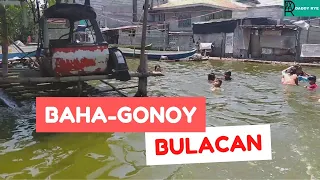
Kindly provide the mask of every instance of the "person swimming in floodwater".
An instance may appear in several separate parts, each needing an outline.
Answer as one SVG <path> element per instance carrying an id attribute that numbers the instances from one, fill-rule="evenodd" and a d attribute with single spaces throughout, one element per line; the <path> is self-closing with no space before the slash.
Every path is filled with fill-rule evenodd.
<path id="1" fill-rule="evenodd" d="M 156 65 L 154 68 L 153 74 L 154 73 L 162 73 L 162 67 L 161 69 L 160 65 Z"/>
<path id="2" fill-rule="evenodd" d="M 282 71 L 282 84 L 287 85 L 298 85 L 298 77 L 296 73 L 296 67 L 292 66 Z"/>
<path id="3" fill-rule="evenodd" d="M 215 79 L 212 84 L 213 84 L 213 87 L 210 89 L 213 91 L 221 90 L 222 80 L 219 79 Z"/>
<path id="4" fill-rule="evenodd" d="M 294 65 L 294 67 L 296 70 L 296 74 L 298 77 L 298 81 L 301 81 L 308 82 L 308 78 L 310 75 L 303 71 L 302 67 L 299 65 Z"/>
<path id="5" fill-rule="evenodd" d="M 225 71 L 224 77 L 225 81 L 228 81 L 232 80 L 231 75 L 231 71 L 227 71 L 226 73 Z"/>
<path id="6" fill-rule="evenodd" d="M 310 86 L 305 86 L 305 88 L 307 88 L 309 90 L 315 90 L 319 87 L 318 86 L 316 83 L 316 76 L 309 76 L 308 78 Z"/>
<path id="7" fill-rule="evenodd" d="M 296 69 L 296 74 L 299 76 L 311 76 L 309 74 L 305 73 L 300 65 L 296 65 L 292 66 Z"/>
<path id="8" fill-rule="evenodd" d="M 216 77 L 215 78 L 215 73 L 211 72 L 212 73 L 208 74 L 208 81 L 209 83 L 213 83 L 213 81 L 214 81 Z"/>

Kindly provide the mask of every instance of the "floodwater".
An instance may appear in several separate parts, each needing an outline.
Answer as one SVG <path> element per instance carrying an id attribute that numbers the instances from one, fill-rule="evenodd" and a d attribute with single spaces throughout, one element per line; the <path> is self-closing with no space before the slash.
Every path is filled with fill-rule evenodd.
<path id="1" fill-rule="evenodd" d="M 159 63 L 164 69 L 166 77 L 149 78 L 149 95 L 160 96 L 207 96 L 207 126 L 223 126 L 271 123 L 273 160 L 269 161 L 224 163 L 161 166 L 145 167 L 144 137 L 143 133 L 81 134 L 35 134 L 35 108 L 34 102 L 25 102 L 23 107 L 18 110 L 2 108 L 0 116 L 0 179 L 25 179 L 29 178 L 40 179 L 106 179 L 110 178 L 143 179 L 320 179 L 320 105 L 318 101 L 320 94 L 309 92 L 301 87 L 286 87 L 280 84 L 280 72 L 285 66 L 236 62 L 190 62 L 186 63 Z M 224 91 L 220 93 L 212 93 L 207 82 L 207 74 L 213 69 L 218 74 L 230 69 L 233 73 L 233 82 L 223 82 Z M 320 69 L 304 68 L 309 73 L 320 76 Z M 137 61 L 130 60 L 130 67 L 136 69 Z M 128 90 L 128 94 L 134 94 L 133 90 Z M 150 63 L 150 68 L 156 64 Z"/>

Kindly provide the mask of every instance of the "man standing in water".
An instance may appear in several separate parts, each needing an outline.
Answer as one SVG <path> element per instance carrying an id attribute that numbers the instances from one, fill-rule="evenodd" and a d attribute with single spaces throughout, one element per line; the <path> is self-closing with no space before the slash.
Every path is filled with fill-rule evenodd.
<path id="1" fill-rule="evenodd" d="M 294 66 L 292 66 L 282 71 L 282 84 L 287 85 L 298 85 L 298 77 L 296 71 L 296 67 Z"/>

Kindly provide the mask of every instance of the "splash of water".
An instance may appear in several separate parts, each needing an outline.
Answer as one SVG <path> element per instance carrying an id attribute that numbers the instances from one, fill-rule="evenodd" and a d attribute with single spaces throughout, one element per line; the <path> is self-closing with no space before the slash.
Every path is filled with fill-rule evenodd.
<path id="1" fill-rule="evenodd" d="M 11 108 L 17 108 L 19 107 L 17 103 L 10 98 L 1 88 L 0 91 L 0 101 L 4 102 L 2 103 Z"/>

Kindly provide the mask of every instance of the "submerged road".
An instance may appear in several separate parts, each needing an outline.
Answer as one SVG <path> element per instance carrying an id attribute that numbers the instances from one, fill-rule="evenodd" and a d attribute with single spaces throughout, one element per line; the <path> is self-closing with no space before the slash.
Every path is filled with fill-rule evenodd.
<path id="1" fill-rule="evenodd" d="M 145 166 L 144 133 L 66 134 L 35 134 L 35 107 L 34 102 L 24 102 L 24 106 L 18 110 L 1 108 L 0 121 L 0 179 L 25 179 L 29 178 L 38 179 L 90 179 L 97 178 L 102 179 L 113 178 L 142 179 L 320 179 L 320 160 L 319 156 L 320 140 L 320 103 L 316 101 L 320 98 L 320 93 L 311 93 L 300 87 L 286 87 L 280 84 L 280 72 L 286 66 L 235 62 L 209 62 L 167 63 L 159 63 L 164 69 L 166 76 L 149 78 L 149 95 L 158 96 L 207 96 L 207 126 L 220 126 L 262 124 L 271 124 L 273 157 L 273 161 L 244 162 L 162 166 Z M 223 82 L 222 86 L 225 91 L 212 93 L 207 80 L 207 75 L 212 68 L 217 75 L 227 70 L 232 70 L 233 81 Z M 320 68 L 305 68 L 306 72 L 320 76 Z M 138 61 L 128 59 L 131 69 L 136 69 Z M 126 92 L 132 95 L 136 92 L 129 90 Z M 157 63 L 150 63 L 150 70 Z M 104 86 L 97 82 L 91 82 L 99 86 Z"/>

